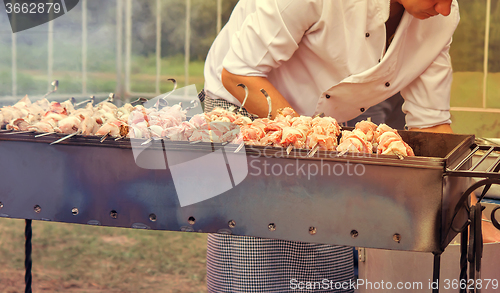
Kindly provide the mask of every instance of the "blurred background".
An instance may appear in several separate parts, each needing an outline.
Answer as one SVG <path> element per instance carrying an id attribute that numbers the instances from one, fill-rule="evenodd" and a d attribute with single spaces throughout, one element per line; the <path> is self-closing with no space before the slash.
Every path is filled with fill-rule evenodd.
<path id="1" fill-rule="evenodd" d="M 173 85 L 167 79 L 175 78 L 181 86 L 195 84 L 198 90 L 203 89 L 203 72 L 204 60 L 212 42 L 229 17 L 237 0 L 81 0 L 73 10 L 49 23 L 13 35 L 5 9 L 0 9 L 0 106 L 12 104 L 27 94 L 33 101 L 50 91 L 52 80 L 59 80 L 59 90 L 49 100 L 66 100 L 71 97 L 84 99 L 92 94 L 103 99 L 112 91 L 125 101 L 141 96 L 152 97 L 171 90 Z M 40 222 L 33 222 L 33 289 L 38 292 L 205 292 L 205 275 L 206 235 L 200 234 L 133 230 Z M 451 52 L 454 71 L 454 79 L 451 96 L 453 130 L 458 133 L 473 134 L 479 137 L 500 138 L 500 0 L 460 0 L 461 21 L 454 36 Z M 0 224 L 0 292 L 22 292 L 24 283 L 23 220 L 1 219 Z"/>

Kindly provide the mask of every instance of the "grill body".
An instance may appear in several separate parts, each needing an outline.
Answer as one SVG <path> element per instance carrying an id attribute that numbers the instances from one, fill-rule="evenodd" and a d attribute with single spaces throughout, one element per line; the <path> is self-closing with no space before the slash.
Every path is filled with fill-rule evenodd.
<path id="1" fill-rule="evenodd" d="M 236 145 L 195 144 L 157 141 L 143 147 L 139 141 L 109 139 L 101 143 L 98 138 L 78 136 L 56 145 L 48 144 L 57 139 L 56 135 L 36 138 L 31 134 L 0 135 L 0 164 L 2 171 L 0 178 L 0 216 L 5 217 L 131 228 L 210 233 L 223 233 L 339 245 L 440 253 L 456 234 L 450 229 L 456 204 L 469 185 L 467 177 L 445 176 L 446 167 L 455 165 L 468 154 L 475 136 L 410 132 L 400 134 L 414 149 L 417 156 L 401 160 L 394 156 L 367 156 L 347 155 L 338 157 L 336 152 L 319 152 L 311 158 L 307 157 L 307 151 L 292 151 L 289 155 L 282 149 L 246 146 L 242 151 L 235 153 Z M 453 226 L 460 229 L 468 215 L 463 209 L 453 221 Z M 215 191 L 216 196 L 208 196 L 202 201 L 197 201 L 203 193 L 210 194 Z"/>

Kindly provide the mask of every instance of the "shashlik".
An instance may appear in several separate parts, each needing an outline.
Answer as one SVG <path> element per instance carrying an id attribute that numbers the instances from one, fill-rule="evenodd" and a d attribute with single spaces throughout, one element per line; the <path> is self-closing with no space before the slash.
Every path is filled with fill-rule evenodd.
<path id="1" fill-rule="evenodd" d="M 368 121 L 358 122 L 353 131 L 343 130 L 333 117 L 315 117 L 299 116 L 290 108 L 280 109 L 274 119 L 266 118 L 252 119 L 233 111 L 217 108 L 209 113 L 196 114 L 187 121 L 186 112 L 180 105 L 146 108 L 141 105 L 134 106 L 127 104 L 119 108 L 106 100 L 94 106 L 92 101 L 77 110 L 70 100 L 61 103 L 51 102 L 45 99 L 32 103 L 27 96 L 12 106 L 0 108 L 0 124 L 5 125 L 7 129 L 33 132 L 74 134 L 136 138 L 144 139 L 167 138 L 173 141 L 231 143 L 288 148 L 288 153 L 292 148 L 328 151 L 389 154 L 401 156 L 413 156 L 413 150 L 402 140 L 397 131 L 384 124 L 378 125 Z"/>

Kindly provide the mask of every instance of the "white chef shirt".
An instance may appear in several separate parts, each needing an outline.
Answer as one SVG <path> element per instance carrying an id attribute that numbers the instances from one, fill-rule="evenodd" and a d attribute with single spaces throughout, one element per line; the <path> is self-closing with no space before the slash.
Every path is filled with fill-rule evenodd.
<path id="1" fill-rule="evenodd" d="M 416 19 L 405 11 L 390 47 L 386 50 L 386 36 L 385 23 L 388 18 L 390 0 L 240 0 L 233 11 L 229 21 L 217 37 L 208 54 L 205 66 L 205 91 L 209 97 L 224 99 L 234 104 L 241 105 L 222 85 L 221 74 L 223 68 L 236 75 L 267 77 L 299 114 L 312 116 L 318 113 L 324 113 L 342 122 L 356 117 L 370 107 L 384 100 L 400 91 L 405 100 L 403 107 L 408 127 L 424 128 L 450 122 L 450 90 L 452 79 L 452 71 L 449 53 L 451 38 L 459 21 L 458 3 L 453 0 L 450 16 L 438 15 L 425 20 Z"/>

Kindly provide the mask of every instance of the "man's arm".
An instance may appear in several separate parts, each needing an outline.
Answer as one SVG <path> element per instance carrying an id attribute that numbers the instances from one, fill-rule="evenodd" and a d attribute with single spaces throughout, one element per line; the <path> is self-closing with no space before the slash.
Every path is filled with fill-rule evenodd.
<path id="1" fill-rule="evenodd" d="M 442 124 L 436 126 L 425 128 L 410 128 L 411 131 L 419 131 L 428 132 L 447 133 L 453 133 L 450 124 Z"/>
<path id="2" fill-rule="evenodd" d="M 237 86 L 240 83 L 244 84 L 249 90 L 249 95 L 244 107 L 248 111 L 261 117 L 267 117 L 268 113 L 268 106 L 267 99 L 260 90 L 263 89 L 267 92 L 271 99 L 272 107 L 271 115 L 274 119 L 277 110 L 286 107 L 291 107 L 288 102 L 275 87 L 271 84 L 267 78 L 255 76 L 244 76 L 232 74 L 225 69 L 222 70 L 222 82 L 225 88 L 237 99 L 242 103 L 245 97 L 245 92 L 242 88 Z"/>

